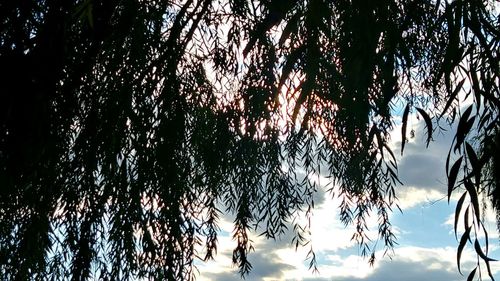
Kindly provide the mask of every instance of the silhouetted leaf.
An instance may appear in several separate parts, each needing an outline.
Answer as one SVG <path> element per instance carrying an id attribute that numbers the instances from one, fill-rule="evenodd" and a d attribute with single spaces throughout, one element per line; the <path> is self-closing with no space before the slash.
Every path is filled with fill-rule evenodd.
<path id="1" fill-rule="evenodd" d="M 457 128 L 456 137 L 455 150 L 458 150 L 461 145 L 462 145 L 474 122 L 474 117 L 470 119 L 469 118 L 470 115 L 472 111 L 472 105 L 470 105 L 464 112 L 461 117 Z"/>
<path id="2" fill-rule="evenodd" d="M 473 205 L 475 217 L 476 222 L 481 220 L 480 214 L 479 201 L 477 192 L 474 186 L 470 180 L 469 179 L 465 179 L 464 181 L 464 185 L 469 195 L 471 202 Z"/>
<path id="3" fill-rule="evenodd" d="M 461 273 L 462 275 L 460 263 L 462 253 L 465 246 L 470 237 L 471 226 L 469 226 L 464 229 L 466 229 L 464 233 L 462 234 L 457 251 L 457 264 L 460 275 Z"/>
<path id="4" fill-rule="evenodd" d="M 469 274 L 467 278 L 467 281 L 472 281 L 474 278 L 477 268 L 477 267 L 473 269 Z"/>
<path id="5" fill-rule="evenodd" d="M 485 255 L 488 255 L 489 245 L 489 237 L 488 232 L 485 227 L 483 221 L 480 221 L 480 224 L 482 229 L 484 233 L 485 239 L 484 237 L 485 243 Z"/>
<path id="6" fill-rule="evenodd" d="M 391 163 L 396 170 L 397 168 L 397 163 L 396 165 L 397 161 L 395 155 L 392 150 L 387 143 L 384 143 L 384 146 L 391 157 Z"/>
<path id="7" fill-rule="evenodd" d="M 457 239 L 457 231 L 458 221 L 463 204 L 467 193 L 465 192 L 464 192 L 458 201 L 455 210 L 454 227 L 455 236 Z M 466 227 L 467 227 L 467 225 L 463 226 Z"/>
<path id="8" fill-rule="evenodd" d="M 294 66 L 303 54 L 305 50 L 303 46 L 301 46 L 292 50 L 285 63 L 282 70 L 280 80 L 278 86 L 278 91 L 280 91 L 285 82 L 289 77 L 290 73 L 294 70 Z"/>
<path id="9" fill-rule="evenodd" d="M 279 45 L 283 45 L 285 41 L 289 38 L 290 34 L 296 29 L 298 24 L 298 20 L 300 19 L 300 13 L 296 13 L 291 17 L 289 21 L 287 21 L 285 28 L 284 28 L 279 40 Z"/>
<path id="10" fill-rule="evenodd" d="M 450 200 L 453 189 L 454 190 L 456 181 L 463 157 L 461 155 L 461 157 L 457 159 L 451 168 L 448 174 L 447 173 L 448 181 L 448 194 L 447 192 L 448 197 L 448 201 Z"/>
<path id="11" fill-rule="evenodd" d="M 403 155 L 404 148 L 406 143 L 406 134 L 408 118 L 410 107 L 410 106 L 411 105 L 407 104 L 404 110 L 402 117 L 402 127 L 401 132 L 402 136 L 401 151 L 401 155 Z"/>
<path id="12" fill-rule="evenodd" d="M 469 219 L 469 215 L 471 206 L 469 205 L 468 205 L 464 213 L 464 217 L 463 215 L 464 221 L 464 227 L 466 227 L 470 226 Z"/>
<path id="13" fill-rule="evenodd" d="M 490 265 L 490 261 L 497 261 L 497 260 L 487 257 L 484 253 L 478 240 L 476 238 L 474 245 L 475 251 L 484 261 L 487 267 L 487 270 L 489 275 L 492 280 L 494 280 L 494 278 L 492 274 Z"/>
<path id="14" fill-rule="evenodd" d="M 428 147 L 430 142 L 432 139 L 432 135 L 433 129 L 432 122 L 430 118 L 426 112 L 424 110 L 417 107 L 416 108 L 416 109 L 421 115 L 424 119 L 426 125 L 427 131 L 427 135 L 426 146 Z"/>
<path id="15" fill-rule="evenodd" d="M 480 245 L 478 240 L 476 238 L 474 245 L 475 250 L 478 255 L 486 262 L 493 261 L 497 261 L 497 260 L 487 257 L 484 253 Z"/>
<path id="16" fill-rule="evenodd" d="M 451 105 L 456 99 L 458 94 L 462 88 L 462 87 L 466 80 L 465 79 L 461 79 L 463 80 L 457 85 L 455 89 L 449 97 L 447 97 L 447 102 L 441 113 L 440 117 L 438 118 L 442 118 L 443 115 L 446 114 L 446 113 Z"/>
<path id="17" fill-rule="evenodd" d="M 477 185 L 478 187 L 481 181 L 481 170 L 482 168 L 477 156 L 474 150 L 471 145 L 467 142 L 465 142 L 466 151 L 471 165 L 473 174 L 474 174 L 476 186 Z"/>

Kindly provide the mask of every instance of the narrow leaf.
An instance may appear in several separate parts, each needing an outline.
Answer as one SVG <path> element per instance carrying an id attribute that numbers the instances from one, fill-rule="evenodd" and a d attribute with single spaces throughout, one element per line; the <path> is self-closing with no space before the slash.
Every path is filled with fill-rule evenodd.
<path id="1" fill-rule="evenodd" d="M 300 13 L 295 13 L 290 19 L 286 21 L 287 23 L 280 37 L 279 41 L 279 45 L 282 46 L 283 46 L 284 43 L 289 37 L 292 32 L 293 31 L 297 28 L 297 24 L 300 17 Z"/>
<path id="2" fill-rule="evenodd" d="M 404 148 L 406 141 L 406 134 L 408 117 L 409 113 L 410 106 L 408 103 L 404 110 L 402 118 L 402 142 L 401 151 L 401 155 L 403 155 Z"/>
<path id="3" fill-rule="evenodd" d="M 470 161 L 473 168 L 476 167 L 479 162 L 478 159 L 477 155 L 471 145 L 467 142 L 465 143 L 466 147 L 467 155 L 468 156 Z"/>
<path id="4" fill-rule="evenodd" d="M 373 143 L 374 137 L 375 137 L 375 133 L 378 129 L 376 124 L 373 124 L 371 128 L 370 129 L 369 134 L 367 139 L 369 143 Z M 379 142 L 378 146 L 380 147 L 381 144 Z"/>
<path id="5" fill-rule="evenodd" d="M 448 170 L 449 172 L 449 166 L 451 155 L 451 146 L 450 149 L 447 155 L 445 166 L 445 170 L 447 174 L 447 178 L 449 175 Z"/>
<path id="6" fill-rule="evenodd" d="M 458 221 L 461 210 L 462 207 L 465 200 L 466 194 L 468 193 L 464 192 L 458 201 L 455 211 L 454 229 L 455 233 L 455 237 L 457 238 L 457 229 Z M 467 227 L 466 225 L 465 227 Z"/>
<path id="7" fill-rule="evenodd" d="M 470 226 L 469 219 L 470 205 L 468 205 L 464 213 L 464 226 L 466 227 Z"/>
<path id="8" fill-rule="evenodd" d="M 301 83 L 299 87 L 301 88 L 299 92 L 299 94 L 296 101 L 292 115 L 292 121 L 295 122 L 302 106 L 311 92 L 311 88 L 306 86 L 311 82 L 306 78 L 306 80 Z"/>
<path id="9" fill-rule="evenodd" d="M 462 155 L 452 166 L 448 176 L 448 203 L 451 197 L 451 194 L 454 189 L 456 180 L 461 164 L 463 157 Z"/>
<path id="10" fill-rule="evenodd" d="M 495 280 L 492 273 L 489 261 L 485 261 L 487 268 L 488 274 L 491 280 L 494 281 L 495 281 Z M 495 259 L 494 261 L 496 261 Z"/>
<path id="11" fill-rule="evenodd" d="M 289 55 L 288 55 L 285 63 L 283 66 L 280 79 L 278 86 L 278 91 L 280 91 L 285 82 L 294 68 L 294 66 L 299 59 L 303 54 L 304 50 L 304 46 L 301 46 L 291 51 Z"/>
<path id="12" fill-rule="evenodd" d="M 438 117 L 440 118 L 446 113 L 453 102 L 455 100 L 465 81 L 465 79 L 463 79 L 457 86 L 450 96 L 449 96 L 446 104 L 440 116 Z"/>
<path id="13" fill-rule="evenodd" d="M 467 135 L 470 131 L 473 126 L 473 125 L 475 121 L 476 116 L 473 116 L 466 122 L 463 128 L 464 135 L 463 136 L 462 134 L 463 138 L 459 140 L 457 137 L 457 142 L 460 143 L 459 145 L 463 144 L 464 141 Z M 458 144 L 455 148 L 456 149 L 458 149 Z"/>
<path id="14" fill-rule="evenodd" d="M 464 182 L 464 185 L 466 189 L 469 194 L 470 199 L 473 206 L 474 207 L 475 221 L 479 222 L 480 221 L 481 221 L 479 205 L 479 201 L 477 192 L 474 186 L 470 180 L 468 179 L 467 178 Z"/>
<path id="15" fill-rule="evenodd" d="M 489 245 L 489 240 L 488 233 L 484 225 L 483 221 L 481 221 L 481 226 L 484 232 L 485 236 L 485 250 L 486 248 L 485 254 L 488 255 Z"/>
<path id="16" fill-rule="evenodd" d="M 420 114 L 423 118 L 426 124 L 427 130 L 427 135 L 426 146 L 428 147 L 430 142 L 432 139 L 432 134 L 433 128 L 431 119 L 427 113 L 422 109 L 417 107 L 416 109 Z"/>
<path id="17" fill-rule="evenodd" d="M 467 281 L 472 281 L 475 275 L 477 268 L 477 267 L 473 269 L 468 276 Z"/>
<path id="18" fill-rule="evenodd" d="M 460 265 L 461 255 L 468 239 L 469 239 L 471 228 L 472 227 L 466 227 L 466 231 L 464 233 L 461 237 L 461 240 L 460 240 L 457 252 L 457 264 L 459 272 L 459 273 L 463 275 L 461 271 Z"/>
<path id="19" fill-rule="evenodd" d="M 492 261 L 496 261 L 497 260 L 487 257 L 483 252 L 478 240 L 476 238 L 474 245 L 475 250 L 478 255 L 486 262 Z"/>
<path id="20" fill-rule="evenodd" d="M 477 156 L 477 155 L 471 145 L 467 142 L 465 142 L 466 149 L 468 158 L 472 168 L 475 179 L 475 182 L 479 189 L 480 180 L 481 176 L 481 170 L 482 168 Z"/>
<path id="21" fill-rule="evenodd" d="M 456 137 L 455 152 L 460 147 L 465 139 L 466 136 L 470 130 L 471 125 L 469 125 L 470 122 L 469 117 L 471 113 L 472 109 L 472 105 L 465 110 L 460 119 L 459 122 L 456 133 Z"/>
<path id="22" fill-rule="evenodd" d="M 388 145 L 387 143 L 384 143 L 384 146 L 391 157 L 392 159 L 391 163 L 393 167 L 397 170 L 397 167 L 396 162 L 397 164 L 396 158 L 392 150 Z"/>

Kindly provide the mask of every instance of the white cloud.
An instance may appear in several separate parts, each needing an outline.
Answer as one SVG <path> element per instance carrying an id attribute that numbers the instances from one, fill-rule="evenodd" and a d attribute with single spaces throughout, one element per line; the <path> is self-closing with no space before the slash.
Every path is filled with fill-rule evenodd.
<path id="1" fill-rule="evenodd" d="M 402 210 L 409 209 L 415 207 L 420 204 L 425 203 L 431 203 L 444 198 L 442 193 L 436 190 L 430 189 L 432 190 L 427 190 L 420 188 L 410 186 L 410 187 L 403 186 L 398 188 L 397 192 L 398 200 L 398 204 Z"/>
<path id="2" fill-rule="evenodd" d="M 341 280 L 389 281 L 403 280 L 407 281 L 420 280 L 461 280 L 465 278 L 459 275 L 456 265 L 456 248 L 452 247 L 433 248 L 411 247 L 398 247 L 392 260 L 385 258 L 378 261 L 373 267 L 369 266 L 366 260 L 356 255 L 343 256 L 338 254 L 327 254 L 325 263 L 320 266 L 318 274 L 311 272 L 303 261 L 303 257 L 298 253 L 283 249 L 276 251 L 276 254 L 266 255 L 260 255 L 259 258 L 266 263 L 259 262 L 260 267 L 254 268 L 255 273 L 248 275 L 247 280 L 319 280 Z M 462 270 L 465 275 L 475 267 L 475 259 L 471 250 L 466 249 L 462 258 Z M 237 280 L 237 273 L 226 272 L 213 273 L 207 274 L 210 278 L 203 277 L 198 280 Z M 492 262 L 492 269 L 494 276 L 500 272 L 500 267 Z"/>

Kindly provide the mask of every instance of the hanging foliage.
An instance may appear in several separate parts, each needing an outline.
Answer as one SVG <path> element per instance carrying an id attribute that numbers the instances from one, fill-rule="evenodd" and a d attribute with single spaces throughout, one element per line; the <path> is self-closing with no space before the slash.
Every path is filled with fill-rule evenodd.
<path id="1" fill-rule="evenodd" d="M 39 1 L 0 1 L 0 249 L 0 278 L 5 280 L 92 279 L 127 280 L 140 277 L 162 280 L 192 280 L 194 259 L 210 260 L 216 254 L 219 217 L 224 213 L 234 214 L 234 261 L 243 276 L 252 269 L 247 257 L 252 247 L 248 232 L 260 228 L 268 239 L 293 230 L 296 245 L 307 245 L 308 224 L 296 219 L 303 211 L 312 216 L 316 186 L 307 176 L 326 172 L 332 181 L 330 191 L 341 199 L 340 221 L 356 228 L 353 238 L 373 263 L 377 240 L 389 251 L 396 242 L 387 213 L 396 206 L 397 161 L 389 142 L 389 133 L 394 129 L 398 102 L 407 104 L 402 114 L 402 154 L 405 146 L 408 118 L 416 113 L 425 120 L 427 145 L 432 145 L 432 136 L 440 122 L 459 122 L 447 158 L 448 196 L 462 192 L 455 216 L 464 220 L 457 253 L 458 270 L 463 249 L 469 244 L 479 256 L 477 267 L 486 266 L 491 278 L 487 240 L 478 237 L 487 231 L 483 224 L 483 207 L 489 201 L 500 215 L 499 155 L 500 63 L 500 18 L 494 1 L 374 0 L 370 1 L 282 0 L 193 0 L 177 1 L 105 0 Z M 368 237 L 366 218 L 373 213 L 379 218 L 378 238 Z M 310 250 L 311 267 L 315 267 L 314 251 Z M 476 273 L 476 268 L 468 275 L 471 281 Z"/>

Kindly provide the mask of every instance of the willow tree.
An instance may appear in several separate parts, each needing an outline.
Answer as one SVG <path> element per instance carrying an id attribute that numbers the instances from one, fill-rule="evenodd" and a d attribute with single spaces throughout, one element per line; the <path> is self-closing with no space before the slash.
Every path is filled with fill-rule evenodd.
<path id="1" fill-rule="evenodd" d="M 371 0 L 303 0 L 195 0 L 177 1 L 103 0 L 41 1 L 0 1 L 0 276 L 2 280 L 107 278 L 113 280 L 143 277 L 171 280 L 192 279 L 194 259 L 211 259 L 216 252 L 219 215 L 226 212 L 235 215 L 233 238 L 238 242 L 232 257 L 243 275 L 252 268 L 246 257 L 252 246 L 247 235 L 252 228 L 262 229 L 268 239 L 293 230 L 297 246 L 307 243 L 308 226 L 295 219 L 303 212 L 310 216 L 317 186 L 299 174 L 326 173 L 331 179 L 332 192 L 341 198 L 340 221 L 356 227 L 353 238 L 372 262 L 376 248 L 367 235 L 366 217 L 373 214 L 379 217 L 378 240 L 390 250 L 396 241 L 387 214 L 396 203 L 397 161 L 389 143 L 389 134 L 395 125 L 395 115 L 402 113 L 403 152 L 408 117 L 417 113 L 425 119 L 428 143 L 438 123 L 459 121 L 447 163 L 449 194 L 464 192 L 457 205 L 457 216 L 466 211 L 465 230 L 459 243 L 458 258 L 468 242 L 478 253 L 478 266 L 490 267 L 485 244 L 477 239 L 483 228 L 482 206 L 488 202 L 500 209 L 499 168 L 499 60 L 500 20 L 494 1 Z M 470 105 L 463 107 L 464 96 Z"/>

